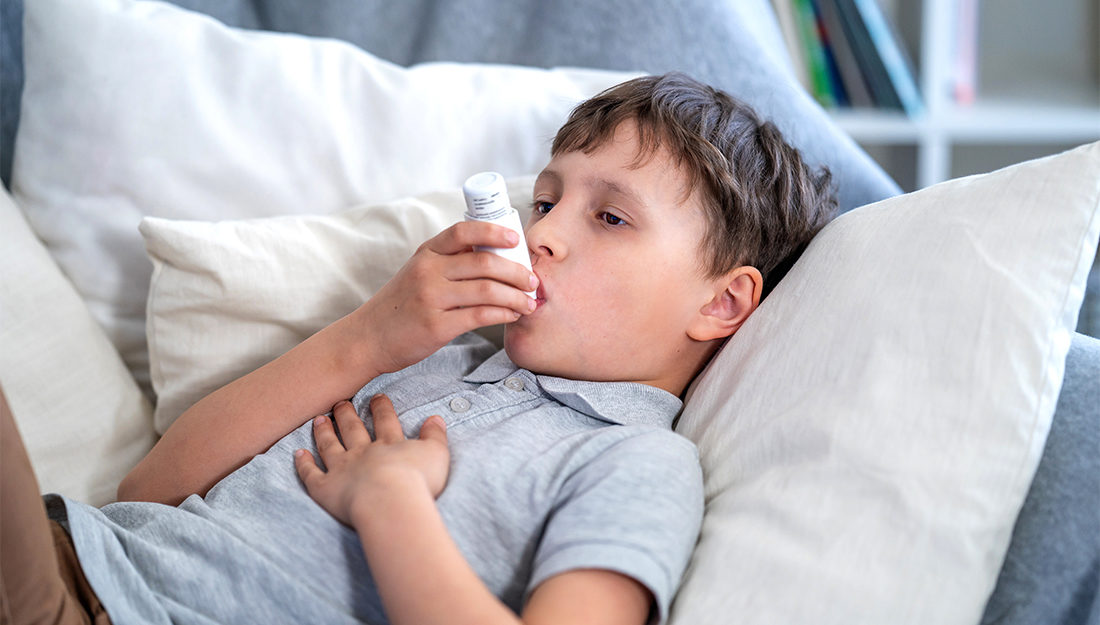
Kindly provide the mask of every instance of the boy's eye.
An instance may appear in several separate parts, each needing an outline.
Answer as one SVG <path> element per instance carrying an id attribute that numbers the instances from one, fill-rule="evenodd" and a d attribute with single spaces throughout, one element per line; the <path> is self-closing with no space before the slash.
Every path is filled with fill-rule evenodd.
<path id="1" fill-rule="evenodd" d="M 540 215 L 544 215 L 550 212 L 554 205 L 554 203 L 545 201 L 535 201 L 533 205 L 533 210 Z"/>
<path id="2" fill-rule="evenodd" d="M 603 221 L 609 225 L 615 226 L 625 224 L 624 220 L 617 216 L 611 213 L 607 212 L 602 212 L 599 216 Z"/>

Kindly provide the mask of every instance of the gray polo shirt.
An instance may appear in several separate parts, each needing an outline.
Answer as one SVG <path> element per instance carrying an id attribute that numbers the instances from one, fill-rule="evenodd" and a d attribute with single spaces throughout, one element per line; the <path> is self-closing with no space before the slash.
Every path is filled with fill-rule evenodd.
<path id="1" fill-rule="evenodd" d="M 439 413 L 447 422 L 452 471 L 437 505 L 451 535 L 469 563 L 492 592 L 518 613 L 528 593 L 552 575 L 579 568 L 611 569 L 636 578 L 655 594 L 658 619 L 663 621 L 696 539 L 702 516 L 701 474 L 694 445 L 669 429 L 681 401 L 665 391 L 641 384 L 580 382 L 533 374 L 518 368 L 482 338 L 467 334 L 414 367 L 374 379 L 352 401 L 370 428 L 368 401 L 377 392 L 386 392 L 392 398 L 407 436 L 415 436 L 426 417 Z M 177 507 L 148 503 L 115 503 L 99 509 L 64 499 L 68 523 L 84 572 L 115 623 L 387 623 L 356 534 L 311 500 L 296 475 L 291 454 L 298 448 L 315 449 L 310 423 L 306 423 L 214 486 L 204 499 L 194 494 Z"/>

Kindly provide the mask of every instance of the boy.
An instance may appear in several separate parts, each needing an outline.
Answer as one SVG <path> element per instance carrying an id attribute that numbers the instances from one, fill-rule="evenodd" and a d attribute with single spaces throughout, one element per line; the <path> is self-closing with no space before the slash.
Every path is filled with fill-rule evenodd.
<path id="1" fill-rule="evenodd" d="M 120 502 L 100 510 L 52 497 L 53 517 L 66 520 L 80 558 L 63 568 L 87 606 L 101 599 L 113 622 L 323 622 L 466 623 L 545 622 L 639 623 L 663 619 L 691 552 L 702 517 L 701 481 L 695 448 L 670 430 L 684 390 L 725 340 L 743 324 L 789 260 L 832 215 L 828 173 L 813 174 L 774 129 L 728 96 L 678 74 L 631 80 L 579 105 L 553 141 L 552 160 L 536 181 L 527 238 L 534 273 L 473 246 L 511 247 L 518 241 L 504 229 L 477 222 L 457 224 L 425 243 L 399 273 L 369 301 L 272 362 L 215 392 L 185 412 L 119 488 Z M 498 353 L 468 331 L 506 322 L 505 350 Z M 14 575 L 5 532 L 3 579 L 6 605 Z M 71 552 L 65 533 L 54 526 L 60 552 Z M 4 521 L 12 505 L 5 464 Z M 5 447 L 16 438 L 5 418 Z"/>

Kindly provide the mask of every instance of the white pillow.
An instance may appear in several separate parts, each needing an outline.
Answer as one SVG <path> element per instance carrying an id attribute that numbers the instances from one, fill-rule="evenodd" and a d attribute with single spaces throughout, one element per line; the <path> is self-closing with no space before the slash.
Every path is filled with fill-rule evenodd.
<path id="1" fill-rule="evenodd" d="M 208 393 L 266 363 L 366 301 L 400 269 L 421 243 L 462 218 L 465 202 L 457 189 L 366 207 L 359 207 L 328 216 L 294 216 L 213 223 L 146 218 L 139 227 L 154 265 L 148 307 L 149 345 L 153 385 L 158 397 L 155 416 L 156 430 L 162 434 L 185 409 Z M 532 196 L 533 176 L 508 180 L 509 197 L 522 212 Z M 484 331 L 489 338 L 501 339 L 500 327 Z"/>
<path id="2" fill-rule="evenodd" d="M 977 624 L 1001 567 L 1015 520 L 1042 452 L 1064 373 L 1064 362 L 1100 230 L 1100 142 L 1064 154 L 945 184 L 854 210 L 825 227 L 784 280 L 695 382 L 677 429 L 698 444 L 705 473 L 706 512 L 701 537 L 671 616 L 673 623 L 811 623 Z"/>
<path id="3" fill-rule="evenodd" d="M 56 492 L 97 506 L 113 501 L 119 480 L 148 452 L 155 440 L 152 425 L 152 409 L 83 302 L 26 223 L 10 196 L 0 187 L 0 231 L 3 235 L 3 261 L 0 265 L 0 383 L 14 415 L 42 492 Z"/>
<path id="4" fill-rule="evenodd" d="M 149 384 L 144 322 L 149 268 L 137 230 L 142 215 L 199 219 L 238 218 L 323 212 L 457 186 L 471 173 L 488 169 L 511 175 L 537 173 L 548 159 L 549 142 L 573 104 L 632 75 L 620 72 L 440 63 L 401 68 L 340 41 L 229 28 L 210 18 L 163 3 L 122 0 L 37 0 L 26 3 L 24 35 L 25 82 L 12 179 L 14 194 L 35 229 L 80 292 L 140 383 Z"/>

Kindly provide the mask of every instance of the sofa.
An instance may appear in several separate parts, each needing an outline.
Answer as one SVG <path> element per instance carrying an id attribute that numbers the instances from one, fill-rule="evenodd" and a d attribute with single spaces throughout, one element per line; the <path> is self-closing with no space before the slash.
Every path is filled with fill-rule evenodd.
<path id="1" fill-rule="evenodd" d="M 548 140 L 575 102 L 639 73 L 685 71 L 750 103 L 814 163 L 831 169 L 843 214 L 825 229 L 752 318 L 691 387 L 676 429 L 698 445 L 706 479 L 707 511 L 701 536 L 669 620 L 676 623 L 1100 623 L 1100 340 L 1075 331 L 1100 230 L 1100 143 L 905 195 L 797 86 L 768 2 L 687 2 L 665 7 L 629 0 L 602 3 L 466 0 L 296 2 L 292 1 L 2 0 L 1 234 L 4 258 L 0 287 L 0 379 L 44 489 L 100 505 L 112 501 L 117 483 L 182 411 L 205 393 L 270 359 L 371 296 L 422 240 L 460 218 L 459 184 L 470 173 L 490 169 L 504 173 L 517 205 L 548 158 Z"/>

